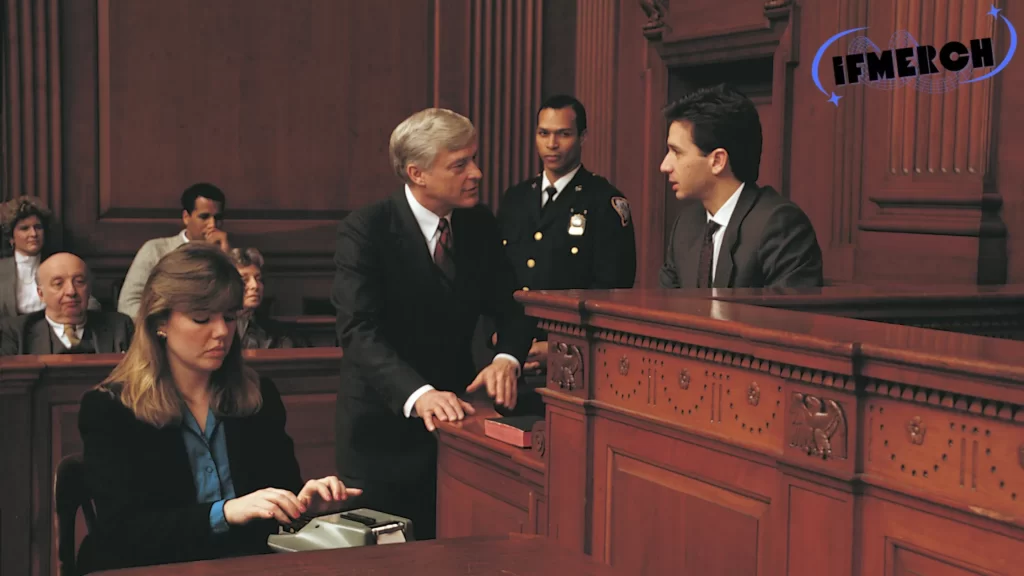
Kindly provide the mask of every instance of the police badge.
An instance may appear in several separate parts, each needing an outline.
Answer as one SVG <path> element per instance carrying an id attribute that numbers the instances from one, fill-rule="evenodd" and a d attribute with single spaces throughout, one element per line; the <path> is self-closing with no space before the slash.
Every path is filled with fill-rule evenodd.
<path id="1" fill-rule="evenodd" d="M 586 225 L 586 219 L 584 214 L 572 214 L 569 221 L 568 234 L 574 236 L 581 236 L 584 234 Z"/>
<path id="2" fill-rule="evenodd" d="M 611 200 L 611 204 L 620 217 L 621 223 L 623 227 L 627 227 L 630 222 L 630 207 L 627 199 L 623 197 L 613 197 Z"/>

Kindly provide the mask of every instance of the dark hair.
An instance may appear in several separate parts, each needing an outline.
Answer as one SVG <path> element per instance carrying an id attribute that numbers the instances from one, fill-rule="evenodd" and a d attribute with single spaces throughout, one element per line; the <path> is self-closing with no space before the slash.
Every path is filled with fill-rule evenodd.
<path id="1" fill-rule="evenodd" d="M 9 255 L 9 245 L 15 229 L 20 221 L 33 216 L 38 217 L 46 234 L 49 230 L 49 225 L 52 217 L 52 213 L 39 198 L 31 196 L 21 196 L 12 199 L 0 205 L 0 229 L 2 229 L 2 248 L 0 248 L 0 254 Z M 48 245 L 51 241 L 47 233 L 44 239 L 44 244 Z"/>
<path id="2" fill-rule="evenodd" d="M 226 199 L 223 192 L 215 185 L 209 183 L 202 182 L 193 185 L 186 189 L 181 196 L 182 209 L 191 214 L 195 209 L 197 198 L 202 197 L 220 203 L 222 209 L 224 208 Z"/>
<path id="3" fill-rule="evenodd" d="M 691 123 L 693 142 L 705 155 L 718 148 L 726 149 L 732 174 L 740 181 L 746 183 L 756 183 L 759 173 L 759 165 L 762 148 L 762 132 L 759 117 L 755 106 L 744 94 L 725 84 L 698 89 L 666 107 L 664 113 L 669 125 L 677 120 Z"/>
<path id="4" fill-rule="evenodd" d="M 586 111 L 582 103 L 572 96 L 561 94 L 550 97 L 544 101 L 538 110 L 537 115 L 537 122 L 541 112 L 545 109 L 551 109 L 558 110 L 571 107 L 575 113 L 577 133 L 582 134 L 587 130 L 587 118 Z"/>

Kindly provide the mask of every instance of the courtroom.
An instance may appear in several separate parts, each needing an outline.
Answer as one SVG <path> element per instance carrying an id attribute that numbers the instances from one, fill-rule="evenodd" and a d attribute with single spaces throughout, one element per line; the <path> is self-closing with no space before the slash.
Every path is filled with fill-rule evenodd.
<path id="1" fill-rule="evenodd" d="M 439 0 L 7 0 L 0 5 L 2 75 L 0 133 L 0 576 L 442 575 L 493 576 L 1024 576 L 1024 161 L 1024 64 L 1014 61 L 1024 3 L 902 0 Z"/>

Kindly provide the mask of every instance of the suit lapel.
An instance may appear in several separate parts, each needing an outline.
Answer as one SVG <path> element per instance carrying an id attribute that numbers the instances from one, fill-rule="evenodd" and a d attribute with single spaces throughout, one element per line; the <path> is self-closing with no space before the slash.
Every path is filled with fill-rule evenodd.
<path id="1" fill-rule="evenodd" d="M 87 315 L 87 319 L 86 331 L 91 332 L 96 346 L 96 353 L 105 353 L 118 352 L 114 348 L 112 329 L 103 322 L 103 315 L 96 313 L 90 311 Z M 88 335 L 83 333 L 83 339 Z"/>
<path id="2" fill-rule="evenodd" d="M 441 290 L 444 285 L 443 275 L 435 265 L 421 230 L 409 205 L 404 192 L 392 197 L 393 209 L 392 231 L 395 236 L 401 259 L 412 278 L 422 278 L 426 285 Z M 453 225 L 452 232 L 457 243 L 458 234 Z"/>
<path id="3" fill-rule="evenodd" d="M 0 260 L 0 279 L 4 279 L 0 283 L 0 315 L 14 316 L 16 314 L 17 272 L 15 257 Z"/>
<path id="4" fill-rule="evenodd" d="M 713 286 L 717 288 L 729 288 L 734 270 L 734 254 L 739 238 L 739 231 L 743 221 L 755 204 L 761 189 L 752 184 L 750 186 L 744 186 L 725 232 L 717 264 Z"/>
<path id="5" fill-rule="evenodd" d="M 534 178 L 529 194 L 528 207 L 529 222 L 533 223 L 539 223 L 541 218 L 540 205 L 542 194 L 542 175 L 539 175 Z"/>
<path id="6" fill-rule="evenodd" d="M 29 322 L 25 342 L 27 349 L 21 352 L 31 354 L 51 354 L 59 352 L 54 347 L 53 341 L 54 337 L 52 329 L 44 317 L 41 316 L 34 321 Z"/>
<path id="7" fill-rule="evenodd" d="M 682 257 L 676 259 L 680 264 L 678 272 L 679 276 L 680 287 L 684 289 L 693 289 L 698 287 L 697 280 L 698 270 L 703 239 L 703 233 L 706 223 L 706 211 L 701 203 L 693 201 L 686 211 L 688 225 L 681 229 L 688 235 L 682 239 L 676 238 L 676 250 Z"/>

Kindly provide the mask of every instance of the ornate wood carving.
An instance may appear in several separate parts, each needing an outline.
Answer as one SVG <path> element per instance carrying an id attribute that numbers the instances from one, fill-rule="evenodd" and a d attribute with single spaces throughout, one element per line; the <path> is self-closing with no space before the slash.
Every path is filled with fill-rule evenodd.
<path id="1" fill-rule="evenodd" d="M 808 455 L 819 456 L 823 459 L 847 459 L 847 423 L 843 410 L 837 401 L 794 391 L 790 405 L 790 428 L 789 446 L 805 449 Z"/>
<path id="2" fill-rule="evenodd" d="M 650 40 L 660 40 L 665 27 L 665 18 L 668 7 L 668 0 L 640 0 L 640 5 L 646 14 L 648 19 L 643 28 L 643 35 Z"/>
<path id="3" fill-rule="evenodd" d="M 761 393 L 759 385 L 755 382 L 752 382 L 749 387 L 747 397 L 749 403 L 753 406 L 758 406 L 760 399 Z"/>
<path id="4" fill-rule="evenodd" d="M 688 390 L 690 386 L 690 382 L 691 380 L 689 370 L 685 368 L 680 371 L 679 378 L 679 387 L 683 390 Z"/>
<path id="5" fill-rule="evenodd" d="M 549 361 L 550 365 L 549 372 L 552 383 L 556 384 L 559 388 L 571 391 L 585 388 L 584 372 L 581 352 L 578 346 L 559 341 L 554 347 L 553 351 L 549 353 Z"/>
<path id="6" fill-rule="evenodd" d="M 629 371 L 629 365 L 630 365 L 628 356 L 623 355 L 619 362 L 619 373 L 624 376 L 628 375 Z"/>
<path id="7" fill-rule="evenodd" d="M 535 423 L 531 431 L 531 447 L 533 451 L 538 453 L 538 455 L 543 456 L 546 449 L 546 424 L 543 420 Z"/>
<path id="8" fill-rule="evenodd" d="M 924 442 L 926 430 L 926 426 L 923 424 L 920 416 L 916 416 L 907 423 L 907 430 L 910 442 L 915 445 L 920 445 Z"/>

